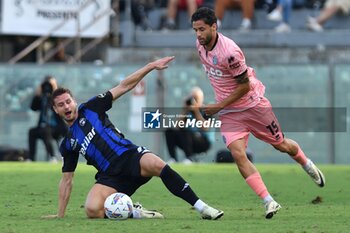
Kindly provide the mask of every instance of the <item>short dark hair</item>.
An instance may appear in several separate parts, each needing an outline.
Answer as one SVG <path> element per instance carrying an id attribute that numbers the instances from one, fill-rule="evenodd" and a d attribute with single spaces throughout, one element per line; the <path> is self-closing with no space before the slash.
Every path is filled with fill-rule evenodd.
<path id="1" fill-rule="evenodd" d="M 191 23 L 195 22 L 193 21 L 203 20 L 205 24 L 207 24 L 211 26 L 215 23 L 217 23 L 217 18 L 214 11 L 211 9 L 207 7 L 199 7 L 192 16 L 191 19 Z"/>
<path id="2" fill-rule="evenodd" d="M 51 101 L 52 101 L 52 105 L 54 105 L 54 100 L 56 97 L 66 93 L 70 95 L 72 98 L 73 96 L 70 90 L 66 88 L 62 87 L 58 87 L 52 94 Z"/>

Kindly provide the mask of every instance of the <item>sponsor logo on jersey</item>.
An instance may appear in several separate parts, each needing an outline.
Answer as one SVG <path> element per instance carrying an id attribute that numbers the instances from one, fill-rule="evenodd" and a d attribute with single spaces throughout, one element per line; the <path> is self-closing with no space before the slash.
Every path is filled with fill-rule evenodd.
<path id="1" fill-rule="evenodd" d="M 204 69 L 206 72 L 208 77 L 221 78 L 223 75 L 223 71 L 219 70 L 221 69 L 217 69 L 214 67 L 210 67 L 203 64 Z"/>
<path id="2" fill-rule="evenodd" d="M 235 69 L 239 67 L 240 65 L 240 63 L 238 63 L 240 62 L 234 63 L 235 59 L 234 56 L 231 56 L 227 59 L 229 64 L 230 69 Z"/>
<path id="3" fill-rule="evenodd" d="M 95 129 L 93 127 L 88 134 L 84 137 L 83 142 L 82 144 L 81 142 L 81 147 L 79 151 L 79 153 L 83 156 L 85 156 L 87 149 L 95 135 L 96 135 Z"/>

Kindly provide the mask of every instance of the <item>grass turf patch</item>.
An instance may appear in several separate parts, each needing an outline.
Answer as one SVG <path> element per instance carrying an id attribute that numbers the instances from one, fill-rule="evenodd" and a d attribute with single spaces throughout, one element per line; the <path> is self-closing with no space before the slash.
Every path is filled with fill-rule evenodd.
<path id="1" fill-rule="evenodd" d="M 299 166 L 294 164 L 290 165 L 275 165 L 256 164 L 271 194 L 282 206 L 281 211 L 269 221 L 264 218 L 264 209 L 262 203 L 250 189 L 240 175 L 234 164 L 196 164 L 188 166 L 178 164 L 171 166 L 183 176 L 202 200 L 215 207 L 225 211 L 225 215 L 218 221 L 201 220 L 200 215 L 185 202 L 169 193 L 159 178 L 154 178 L 148 183 L 140 188 L 132 197 L 134 202 L 139 201 L 147 208 L 156 209 L 163 213 L 166 218 L 162 220 L 140 220 L 114 221 L 105 219 L 91 220 L 86 218 L 83 208 L 86 196 L 94 182 L 95 169 L 90 166 L 79 164 L 75 174 L 73 189 L 65 218 L 49 220 L 40 219 L 42 215 L 55 214 L 57 210 L 57 201 L 58 185 L 61 175 L 61 166 L 47 163 L 19 163 L 1 162 L 0 167 L 1 184 L 0 201 L 0 233 L 35 232 L 71 232 L 147 232 L 158 233 L 185 232 L 190 233 L 217 232 L 348 232 L 350 215 L 349 185 L 350 181 L 350 166 L 324 165 L 320 167 L 326 177 L 326 187 L 318 188 Z"/>

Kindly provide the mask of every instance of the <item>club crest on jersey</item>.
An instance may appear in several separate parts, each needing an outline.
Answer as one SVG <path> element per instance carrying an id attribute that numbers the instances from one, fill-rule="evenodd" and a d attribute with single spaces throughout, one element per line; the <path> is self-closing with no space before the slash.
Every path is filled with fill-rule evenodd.
<path id="1" fill-rule="evenodd" d="M 103 94 L 100 94 L 96 97 L 100 98 L 104 98 L 106 95 L 106 93 L 101 93 Z"/>
<path id="2" fill-rule="evenodd" d="M 84 118 L 80 118 L 79 122 L 80 126 L 84 126 L 86 123 L 86 119 Z"/>
<path id="3" fill-rule="evenodd" d="M 216 65 L 218 64 L 218 60 L 217 56 L 214 56 L 213 59 L 213 64 Z"/>

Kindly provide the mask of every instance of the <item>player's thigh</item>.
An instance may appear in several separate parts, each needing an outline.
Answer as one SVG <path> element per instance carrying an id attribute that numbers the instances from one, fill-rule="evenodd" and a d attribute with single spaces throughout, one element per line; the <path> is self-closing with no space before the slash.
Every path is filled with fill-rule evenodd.
<path id="1" fill-rule="evenodd" d="M 245 116 L 244 116 L 243 112 L 234 112 L 232 113 L 228 113 L 220 116 L 221 125 L 221 129 L 220 129 L 222 137 L 223 140 L 227 147 L 233 142 L 240 139 L 244 138 L 247 144 L 248 140 L 250 131 L 249 132 L 249 127 L 245 124 L 244 120 Z"/>
<path id="2" fill-rule="evenodd" d="M 262 98 L 258 105 L 246 111 L 245 112 L 245 118 L 244 118 L 246 125 L 248 125 L 250 131 L 254 136 L 263 141 L 267 143 L 272 145 L 276 145 L 282 143 L 284 136 L 277 118 L 274 113 L 271 105 L 268 99 Z"/>
<path id="3" fill-rule="evenodd" d="M 154 154 L 152 153 L 146 153 L 144 154 L 143 154 L 140 160 L 141 174 L 141 176 L 145 177 L 160 176 L 160 174 L 162 170 L 166 164 L 163 160 Z"/>
<path id="4" fill-rule="evenodd" d="M 246 143 L 246 138 L 241 138 L 234 141 L 228 145 L 228 148 L 235 160 L 239 160 L 238 159 L 243 157 L 246 158 L 246 147 L 247 141 Z"/>
<path id="5" fill-rule="evenodd" d="M 85 203 L 85 208 L 89 210 L 95 210 L 95 211 L 103 209 L 104 205 L 104 202 L 107 197 L 113 193 L 118 192 L 114 188 L 104 185 L 97 183 L 93 185 L 93 186 L 89 192 Z"/>

